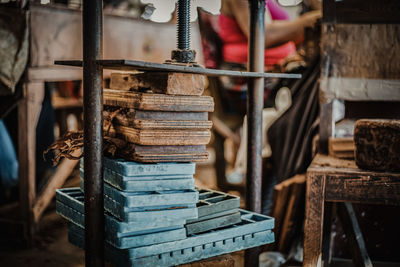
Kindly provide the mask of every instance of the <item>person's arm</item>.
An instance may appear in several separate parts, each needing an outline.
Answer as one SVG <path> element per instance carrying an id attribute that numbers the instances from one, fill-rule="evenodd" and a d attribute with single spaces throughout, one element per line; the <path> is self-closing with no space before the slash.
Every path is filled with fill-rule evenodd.
<path id="1" fill-rule="evenodd" d="M 295 20 L 291 21 L 274 21 L 270 23 L 265 23 L 265 47 L 268 48 L 277 46 L 285 43 L 289 41 L 293 41 L 297 40 L 303 36 L 305 27 L 313 27 L 317 19 L 321 17 L 321 11 L 312 11 L 301 16 Z M 242 31 L 249 38 L 249 7 L 248 0 L 229 0 L 230 2 L 231 11 L 234 17 Z"/>

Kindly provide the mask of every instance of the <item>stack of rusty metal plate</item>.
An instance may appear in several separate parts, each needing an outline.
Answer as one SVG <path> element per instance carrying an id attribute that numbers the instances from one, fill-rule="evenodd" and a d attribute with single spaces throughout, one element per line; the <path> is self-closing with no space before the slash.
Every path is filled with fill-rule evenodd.
<path id="1" fill-rule="evenodd" d="M 206 160 L 208 156 L 205 145 L 210 141 L 212 122 L 208 120 L 208 113 L 214 110 L 213 98 L 209 96 L 202 96 L 206 81 L 203 75 L 196 74 L 153 72 L 143 73 L 111 73 L 110 89 L 104 89 L 104 120 L 112 123 L 105 125 L 105 132 L 110 136 L 122 139 L 130 144 L 128 153 L 120 155 L 126 159 L 141 162 L 197 162 Z"/>

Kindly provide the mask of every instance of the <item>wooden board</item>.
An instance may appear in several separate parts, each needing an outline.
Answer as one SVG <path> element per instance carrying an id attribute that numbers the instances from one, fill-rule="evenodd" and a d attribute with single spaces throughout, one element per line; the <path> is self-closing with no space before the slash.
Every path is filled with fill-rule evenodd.
<path id="1" fill-rule="evenodd" d="M 323 7 L 323 22 L 340 23 L 400 23 L 400 15 L 399 17 L 400 3 L 398 0 L 386 0 L 382 1 L 370 0 L 348 0 L 344 1 L 330 0 L 324 0 Z"/>
<path id="2" fill-rule="evenodd" d="M 268 250 L 277 250 L 282 251 L 282 249 L 286 249 L 287 245 L 290 241 L 291 234 L 290 230 L 294 228 L 294 218 L 296 215 L 296 210 L 298 211 L 297 207 L 302 204 L 300 198 L 304 191 L 305 190 L 300 188 L 304 187 L 305 177 L 304 175 L 297 175 L 278 184 L 274 187 L 272 217 L 276 218 L 275 219 L 275 230 L 274 230 L 277 242 L 273 246 L 269 246 Z"/>
<path id="3" fill-rule="evenodd" d="M 208 112 L 178 112 L 168 111 L 170 112 L 164 111 L 146 111 L 131 109 L 123 109 L 114 119 L 118 122 L 122 116 L 127 118 L 125 119 L 133 120 L 137 119 L 138 120 L 159 120 L 190 121 L 208 121 Z M 110 113 L 114 111 L 119 108 L 109 106 L 105 106 L 103 113 L 105 118 L 110 115 Z"/>
<path id="4" fill-rule="evenodd" d="M 355 160 L 357 166 L 364 169 L 382 171 L 400 171 L 400 120 L 363 120 L 356 121 L 354 133 L 354 138 L 356 147 Z"/>
<path id="5" fill-rule="evenodd" d="M 115 148 L 107 149 L 104 153 L 122 158 L 126 160 L 147 163 L 170 162 L 199 162 L 206 161 L 209 156 L 205 145 L 201 145 L 191 146 L 192 145 L 185 146 L 181 145 L 177 146 L 151 146 L 153 145 L 145 146 L 137 145 L 130 143 L 125 143 L 124 146 Z M 111 135 L 115 135 L 115 133 L 111 133 Z"/>
<path id="6" fill-rule="evenodd" d="M 172 95 L 190 95 L 201 96 L 206 85 L 206 79 L 204 75 L 184 73 L 160 72 L 145 72 L 143 73 L 112 73 L 111 75 L 110 88 L 119 90 L 138 91 L 150 90 L 151 92 Z"/>
<path id="7" fill-rule="evenodd" d="M 344 138 L 329 138 L 329 154 L 330 156 L 342 159 L 354 159 L 355 147 L 354 141 L 352 137 L 346 137 Z"/>
<path id="8" fill-rule="evenodd" d="M 281 229 L 281 235 L 279 241 L 279 251 L 283 252 L 288 253 L 294 237 L 296 228 L 300 224 L 302 220 L 301 215 L 304 211 L 302 207 L 304 207 L 304 202 L 305 182 L 306 180 L 305 175 L 296 175 L 290 182 L 290 195 L 288 199 L 285 217 L 284 218 Z"/>
<path id="9" fill-rule="evenodd" d="M 157 129 L 161 130 L 178 129 L 189 129 L 206 130 L 211 129 L 212 125 L 212 121 L 196 121 L 188 120 L 190 121 L 180 120 L 158 120 L 136 119 L 132 119 L 124 114 L 117 114 L 112 121 L 113 125 L 119 125 L 139 129 Z M 109 112 L 105 112 L 104 117 L 105 120 L 110 120 Z"/>
<path id="10" fill-rule="evenodd" d="M 104 105 L 126 108 L 131 108 L 139 110 L 164 111 L 191 112 L 213 112 L 214 108 L 214 102 L 212 97 L 208 96 L 175 96 L 160 94 L 156 94 L 136 92 L 125 91 L 108 89 L 104 89 Z"/>
<path id="11" fill-rule="evenodd" d="M 322 56 L 321 97 L 323 103 L 335 98 L 344 100 L 355 101 L 365 100 L 400 101 L 400 80 L 398 74 L 400 71 L 400 40 L 398 37 L 400 34 L 400 24 L 327 24 L 322 25 L 322 33 L 321 48 Z"/>
<path id="12" fill-rule="evenodd" d="M 185 145 L 203 145 L 207 144 L 210 140 L 211 136 L 211 132 L 208 130 L 152 130 L 154 129 L 146 130 L 142 130 L 119 125 L 115 125 L 110 129 L 110 133 L 122 138 L 124 140 L 134 144 L 145 145 L 151 145 L 166 146 L 170 145 L 174 146 Z"/>

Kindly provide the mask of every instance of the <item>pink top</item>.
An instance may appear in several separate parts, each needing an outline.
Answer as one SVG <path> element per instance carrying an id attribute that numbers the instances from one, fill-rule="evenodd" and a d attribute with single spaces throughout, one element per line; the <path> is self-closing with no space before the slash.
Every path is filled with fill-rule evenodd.
<path id="1" fill-rule="evenodd" d="M 247 61 L 248 52 L 247 43 L 247 38 L 240 28 L 235 19 L 222 14 L 219 17 L 219 35 L 224 43 L 223 48 L 223 57 L 225 62 L 246 63 Z M 288 42 L 288 43 L 272 48 L 265 49 L 265 66 L 271 66 L 277 64 L 288 56 L 294 53 L 296 49 L 294 42 Z M 277 20 L 288 20 L 289 18 L 288 13 L 273 0 L 267 0 L 266 5 L 271 15 L 272 19 Z"/>

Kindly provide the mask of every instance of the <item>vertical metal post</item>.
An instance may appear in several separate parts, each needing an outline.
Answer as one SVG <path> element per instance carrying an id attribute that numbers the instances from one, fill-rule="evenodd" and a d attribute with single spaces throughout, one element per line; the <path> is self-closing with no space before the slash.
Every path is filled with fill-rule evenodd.
<path id="1" fill-rule="evenodd" d="M 83 66 L 84 112 L 84 180 L 85 236 L 85 262 L 86 266 L 92 267 L 104 266 L 104 222 L 103 199 L 103 118 L 102 112 L 103 110 L 103 76 L 102 67 L 97 64 L 95 60 L 102 59 L 102 39 L 103 27 L 102 23 L 103 17 L 103 4 L 102 0 L 83 0 L 82 27 L 83 25 Z"/>
<path id="2" fill-rule="evenodd" d="M 248 85 L 247 119 L 248 121 L 248 138 L 246 190 L 246 197 L 247 209 L 260 213 L 261 209 L 262 155 L 262 115 L 264 91 L 264 78 L 249 78 Z M 250 29 L 248 49 L 248 70 L 254 72 L 264 72 L 264 51 L 265 43 L 264 22 L 265 0 L 249 0 L 250 16 Z M 258 261 L 259 248 L 254 248 L 246 251 L 245 256 L 245 266 L 258 266 L 259 260 Z"/>

